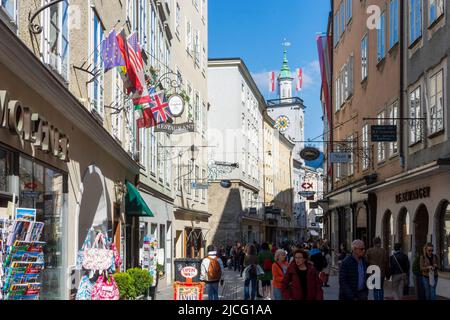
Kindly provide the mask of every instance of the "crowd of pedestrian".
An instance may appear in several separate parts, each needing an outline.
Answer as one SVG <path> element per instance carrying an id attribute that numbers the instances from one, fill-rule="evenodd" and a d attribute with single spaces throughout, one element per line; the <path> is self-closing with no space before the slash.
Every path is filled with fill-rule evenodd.
<path id="1" fill-rule="evenodd" d="M 260 245 L 256 242 L 244 245 L 237 241 L 234 245 L 222 246 L 217 249 L 213 246 L 208 247 L 208 256 L 202 261 L 201 279 L 206 282 L 208 296 L 210 300 L 218 299 L 218 286 L 222 279 L 224 267 L 237 272 L 244 280 L 244 300 L 253 300 L 257 298 L 267 300 L 323 300 L 324 295 L 323 288 L 329 287 L 330 270 L 332 263 L 331 250 L 326 240 L 297 243 L 291 242 L 284 242 L 279 245 L 266 243 Z M 384 300 L 385 280 L 391 280 L 394 299 L 401 300 L 409 293 L 410 264 L 408 256 L 402 252 L 402 244 L 397 242 L 391 255 L 381 245 L 381 239 L 378 237 L 373 240 L 373 247 L 367 249 L 365 243 L 361 240 L 354 240 L 349 252 L 345 245 L 341 245 L 337 254 L 339 278 L 339 300 L 368 300 L 369 291 L 368 282 L 372 281 L 373 296 L 374 300 Z M 412 269 L 415 279 L 416 294 L 418 300 L 435 300 L 438 275 L 439 260 L 431 243 L 427 243 L 416 257 L 412 265 Z M 374 266 L 377 266 L 378 273 L 374 275 L 372 271 Z"/>

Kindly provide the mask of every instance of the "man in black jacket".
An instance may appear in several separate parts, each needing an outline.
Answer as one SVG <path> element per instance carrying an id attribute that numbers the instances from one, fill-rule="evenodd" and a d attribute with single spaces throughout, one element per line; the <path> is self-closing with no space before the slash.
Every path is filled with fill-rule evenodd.
<path id="1" fill-rule="evenodd" d="M 403 296 L 405 286 L 408 285 L 408 278 L 410 265 L 409 261 L 408 256 L 401 252 L 402 245 L 400 243 L 396 243 L 394 246 L 395 253 L 389 258 L 389 267 L 391 272 L 392 278 L 392 285 L 394 293 L 394 298 L 399 301 Z"/>
<path id="2" fill-rule="evenodd" d="M 368 300 L 368 289 L 366 283 L 367 263 L 364 257 L 365 255 L 365 243 L 361 240 L 355 240 L 352 244 L 352 254 L 346 257 L 343 261 L 340 269 L 339 280 L 340 287 L 339 296 L 340 300 Z"/>

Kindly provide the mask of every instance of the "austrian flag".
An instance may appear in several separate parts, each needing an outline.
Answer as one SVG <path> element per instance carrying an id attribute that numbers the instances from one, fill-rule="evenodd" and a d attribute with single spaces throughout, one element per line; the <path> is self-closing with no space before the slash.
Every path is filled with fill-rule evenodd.
<path id="1" fill-rule="evenodd" d="M 275 92 L 275 87 L 276 81 L 275 72 L 270 72 L 269 75 L 270 75 L 270 79 L 269 90 L 271 92 Z"/>

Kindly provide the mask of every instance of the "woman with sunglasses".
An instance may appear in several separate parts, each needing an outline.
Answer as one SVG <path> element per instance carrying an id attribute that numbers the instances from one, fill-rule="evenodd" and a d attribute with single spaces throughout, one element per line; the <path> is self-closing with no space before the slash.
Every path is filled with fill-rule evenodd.
<path id="1" fill-rule="evenodd" d="M 433 244 L 427 243 L 424 247 L 423 251 L 423 255 L 420 259 L 420 269 L 422 273 L 422 281 L 424 286 L 425 292 L 425 300 L 436 300 L 436 290 L 438 279 L 438 272 L 439 261 L 437 256 L 432 252 L 434 251 Z"/>

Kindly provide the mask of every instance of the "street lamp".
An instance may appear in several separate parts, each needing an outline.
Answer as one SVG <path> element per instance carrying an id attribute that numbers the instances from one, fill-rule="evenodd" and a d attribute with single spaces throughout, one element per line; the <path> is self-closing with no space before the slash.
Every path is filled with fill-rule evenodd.
<path id="1" fill-rule="evenodd" d="M 197 158 L 199 153 L 199 148 L 194 145 L 192 145 L 189 150 L 191 155 L 191 159 L 193 163 Z"/>

